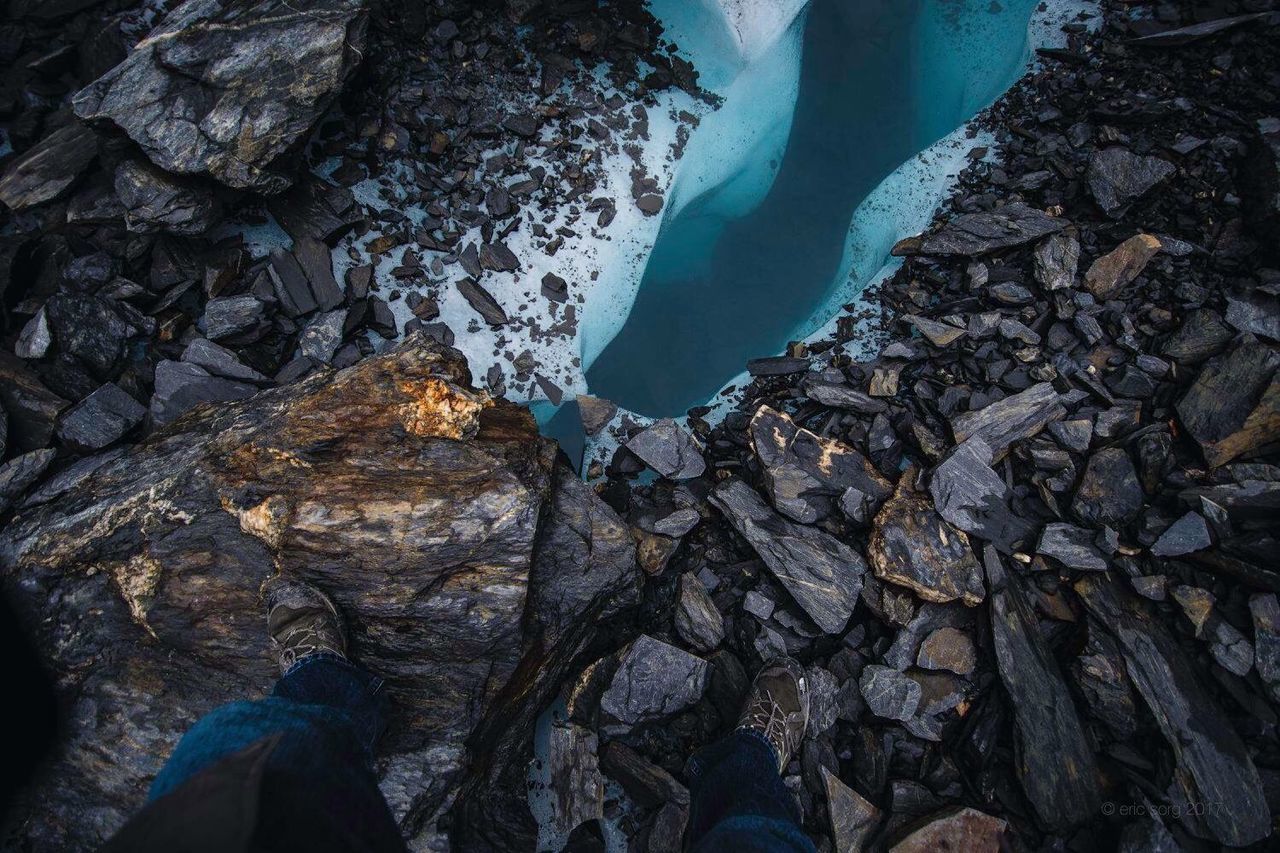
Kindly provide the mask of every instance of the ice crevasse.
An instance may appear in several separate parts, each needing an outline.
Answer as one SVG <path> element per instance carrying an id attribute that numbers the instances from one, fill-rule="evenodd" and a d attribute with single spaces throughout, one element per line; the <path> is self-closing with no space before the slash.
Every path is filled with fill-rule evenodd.
<path id="1" fill-rule="evenodd" d="M 678 416 L 686 407 L 709 402 L 722 411 L 734 398 L 715 389 L 741 385 L 745 375 L 732 376 L 749 358 L 781 352 L 787 341 L 828 336 L 841 310 L 869 284 L 897 268 L 888 251 L 898 238 L 922 230 L 975 148 L 990 147 L 992 140 L 968 123 L 1028 69 L 1035 48 L 1065 44 L 1062 24 L 1088 18 L 1095 4 L 1081 0 L 913 0 L 813 0 L 812 4 L 654 4 L 654 11 L 725 102 L 697 128 L 675 173 L 652 267 L 637 301 L 637 288 L 619 289 L 633 301 L 591 329 L 582 353 L 591 393 L 613 398 L 639 423 L 648 419 L 628 412 L 627 391 L 638 385 L 619 368 L 635 360 L 635 372 L 664 369 L 660 353 L 679 348 L 646 345 L 661 340 L 671 316 L 694 330 L 717 322 L 716 301 L 735 310 L 750 284 L 735 279 L 707 288 L 705 281 L 724 272 L 705 248 L 717 239 L 723 223 L 738 220 L 728 230 L 777 241 L 784 252 L 810 235 L 805 227 L 821 224 L 820 261 L 798 275 L 785 257 L 772 267 L 784 280 L 761 280 L 777 316 L 753 329 L 749 318 L 719 340 L 736 350 L 722 372 L 703 377 L 683 400 L 666 388 L 666 411 L 645 411 L 641 414 Z M 822 184 L 823 152 L 835 159 L 863 158 L 866 163 L 840 163 L 845 180 Z M 689 310 L 706 313 L 693 322 L 650 292 L 663 286 Z M 816 220 L 807 200 L 820 193 L 839 198 Z M 589 371 L 609 338 L 617 341 L 594 375 Z M 759 215 L 776 220 L 740 228 L 767 197 Z M 676 266 L 676 286 L 651 281 Z M 783 156 L 786 178 L 771 191 Z M 624 275 L 644 279 L 643 262 Z M 656 354 L 648 365 L 635 357 L 648 349 Z M 834 44 L 824 31 L 842 28 Z M 693 201 L 697 216 L 680 216 Z M 777 199 L 792 194 L 791 210 Z M 720 262 L 734 256 L 721 245 Z M 828 102 L 815 108 L 815 91 Z M 846 47 L 846 35 L 862 40 Z M 867 102 L 848 110 L 850 100 Z M 828 120 L 823 108 L 839 113 Z"/>

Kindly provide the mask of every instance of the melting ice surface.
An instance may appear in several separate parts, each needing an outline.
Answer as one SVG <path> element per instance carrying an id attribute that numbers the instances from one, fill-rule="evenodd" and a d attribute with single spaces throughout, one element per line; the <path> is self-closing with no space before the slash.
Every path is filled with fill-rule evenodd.
<path id="1" fill-rule="evenodd" d="M 645 416 L 681 416 L 688 407 L 706 403 L 754 357 L 781 352 L 789 340 L 802 339 L 817 330 L 885 264 L 903 216 L 894 206 L 934 208 L 937 198 L 908 184 L 933 177 L 899 165 L 959 127 L 1006 89 L 1024 69 L 1028 51 L 1028 22 L 1039 0 L 812 0 L 811 4 L 654 0 L 652 9 L 702 72 L 704 85 L 726 98 L 695 132 L 676 175 L 661 228 L 629 316 L 611 341 L 584 340 L 583 355 L 589 392 Z M 972 144 L 957 144 L 952 170 Z"/>

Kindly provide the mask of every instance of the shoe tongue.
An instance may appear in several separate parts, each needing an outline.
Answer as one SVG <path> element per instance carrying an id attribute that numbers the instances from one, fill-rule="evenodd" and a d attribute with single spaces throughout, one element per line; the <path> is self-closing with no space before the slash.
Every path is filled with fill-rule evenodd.
<path id="1" fill-rule="evenodd" d="M 795 689 L 791 679 L 781 676 L 766 676 L 760 680 L 761 686 L 766 690 L 773 701 L 779 704 L 791 704 L 795 702 Z"/>
<path id="2" fill-rule="evenodd" d="M 269 627 L 272 634 L 279 634 L 292 631 L 298 628 L 311 625 L 319 614 L 312 608 L 291 608 L 286 605 L 282 605 L 272 612 L 269 619 Z"/>

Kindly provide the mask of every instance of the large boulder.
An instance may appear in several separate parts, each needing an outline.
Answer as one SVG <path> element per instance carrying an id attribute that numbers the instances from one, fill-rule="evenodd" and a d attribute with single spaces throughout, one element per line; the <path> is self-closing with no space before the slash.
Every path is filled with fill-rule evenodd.
<path id="1" fill-rule="evenodd" d="M 286 154 L 295 149 L 336 97 L 364 54 L 369 0 L 317 0 L 299 6 L 284 0 L 189 0 L 176 8 L 117 66 L 78 93 L 72 101 L 76 115 L 88 121 L 118 126 L 161 168 L 181 174 L 207 175 L 231 187 L 273 193 L 285 190 L 291 183 Z"/>
<path id="2" fill-rule="evenodd" d="M 554 443 L 540 436 L 527 410 L 473 391 L 462 356 L 418 336 L 387 354 L 237 402 L 202 405 L 106 464 L 54 503 L 18 514 L 0 536 L 0 579 L 21 610 L 56 681 L 67 719 L 61 747 L 17 808 L 32 849 L 94 848 L 143 802 L 148 783 L 180 736 L 200 715 L 228 700 L 265 695 L 275 680 L 258 587 L 277 570 L 296 572 L 329 591 L 349 617 L 354 657 L 389 684 L 394 712 L 380 767 L 383 788 L 407 836 L 431 844 L 437 819 L 465 788 L 465 815 L 527 829 L 533 822 L 510 810 L 496 818 L 484 812 L 487 803 L 523 804 L 521 780 L 501 771 L 531 752 L 531 727 L 566 672 L 603 636 L 598 627 L 636 599 L 638 578 L 627 528 L 564 464 Z M 452 832 L 468 829 L 458 814 Z"/>

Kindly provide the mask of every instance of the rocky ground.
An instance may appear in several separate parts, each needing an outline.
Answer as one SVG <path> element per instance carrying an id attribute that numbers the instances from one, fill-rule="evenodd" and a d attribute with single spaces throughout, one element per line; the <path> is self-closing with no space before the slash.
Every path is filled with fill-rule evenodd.
<path id="1" fill-rule="evenodd" d="M 524 800 L 534 718 L 565 687 L 544 767 L 554 795 L 547 834 L 591 850 L 605 816 L 640 850 L 676 850 L 687 811 L 686 755 L 731 727 L 751 672 L 780 651 L 805 663 L 815 695 L 809 739 L 787 773 L 819 849 L 1031 849 L 1266 849 L 1280 798 L 1280 611 L 1274 523 L 1280 506 L 1280 248 L 1280 32 L 1267 0 L 1151 4 L 1105 0 L 1100 32 L 1078 31 L 984 116 L 1000 148 L 972 166 L 932 229 L 898 244 L 905 266 L 875 294 L 886 318 L 878 358 L 853 362 L 854 334 L 756 361 L 744 403 L 715 426 L 698 417 L 633 429 L 594 492 L 575 479 L 522 412 L 490 395 L 559 394 L 554 376 L 501 345 L 481 382 L 446 347 L 488 328 L 571 321 L 571 282 L 544 277 L 517 313 L 485 285 L 527 262 L 508 243 L 553 256 L 578 229 L 607 227 L 621 204 L 658 212 L 657 181 L 636 169 L 628 195 L 602 193 L 602 158 L 644 134 L 644 103 L 656 90 L 698 87 L 639 3 L 408 3 L 338 0 L 308 4 L 190 0 L 148 37 L 165 4 L 10 2 L 1 32 L 0 124 L 12 149 L 0 163 L 0 279 L 5 309 L 0 553 L 4 582 L 55 675 L 69 734 L 10 822 L 10 840 L 26 849 L 92 848 L 135 805 L 171 744 L 202 710 L 271 678 L 255 625 L 257 583 L 277 564 L 329 585 L 352 617 L 360 653 L 392 685 L 398 728 L 380 765 L 387 794 L 416 848 L 531 849 L 536 828 Z M 453 329 L 437 317 L 448 270 L 478 321 Z M 261 253 L 242 234 L 270 212 L 293 243 Z M 601 102 L 589 82 L 604 74 L 625 96 Z M 582 406 L 589 430 L 613 415 L 606 402 Z M 421 332 L 383 356 L 373 342 Z"/>
<path id="2" fill-rule="evenodd" d="M 983 118 L 1000 142 L 993 163 L 975 163 L 931 230 L 895 248 L 908 262 L 877 294 L 887 319 L 876 359 L 852 361 L 868 344 L 850 335 L 755 363 L 747 402 L 714 427 L 693 416 L 689 434 L 670 423 L 635 431 L 609 465 L 605 498 L 632 522 L 647 584 L 638 641 L 578 684 L 568 731 L 599 737 L 602 772 L 655 810 L 627 815 L 652 850 L 667 849 L 682 813 L 684 756 L 724 731 L 746 680 L 763 659 L 784 650 L 806 663 L 818 698 L 809 738 L 790 776 L 819 849 L 937 849 L 937 835 L 966 838 L 958 849 L 996 849 L 998 835 L 1018 849 L 1192 850 L 1270 846 L 1280 790 L 1276 511 L 1280 497 L 1280 326 L 1277 186 L 1279 32 L 1266 4 L 1104 4 L 1104 28 L 1054 52 Z M 673 479 L 635 489 L 627 478 L 645 466 Z"/>

